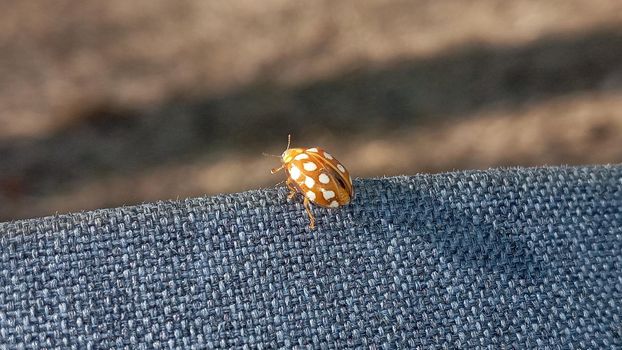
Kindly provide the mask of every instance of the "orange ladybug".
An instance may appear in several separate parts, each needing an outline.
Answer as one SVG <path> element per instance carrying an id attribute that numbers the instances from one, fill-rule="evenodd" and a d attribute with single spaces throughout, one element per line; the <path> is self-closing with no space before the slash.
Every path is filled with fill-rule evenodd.
<path id="1" fill-rule="evenodd" d="M 336 208 L 349 204 L 353 197 L 354 193 L 351 177 L 347 169 L 329 153 L 319 147 L 307 148 L 289 148 L 291 139 L 288 135 L 288 146 L 281 156 L 282 166 L 271 170 L 272 175 L 284 169 L 288 176 L 286 183 L 290 191 L 289 200 L 297 193 L 304 195 L 304 207 L 309 217 L 311 230 L 315 227 L 315 220 L 310 207 L 311 202 L 324 208 Z"/>

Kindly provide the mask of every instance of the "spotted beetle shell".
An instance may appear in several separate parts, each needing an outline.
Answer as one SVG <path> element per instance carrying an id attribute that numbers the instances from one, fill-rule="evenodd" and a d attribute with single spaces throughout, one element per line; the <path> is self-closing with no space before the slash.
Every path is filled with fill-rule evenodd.
<path id="1" fill-rule="evenodd" d="M 327 208 L 335 208 L 349 203 L 353 197 L 354 194 L 351 177 L 347 169 L 336 159 L 330 154 L 321 148 L 316 147 L 307 149 L 299 148 L 294 148 L 286 150 L 281 157 L 291 182 L 293 182 L 298 191 L 315 204 Z"/>

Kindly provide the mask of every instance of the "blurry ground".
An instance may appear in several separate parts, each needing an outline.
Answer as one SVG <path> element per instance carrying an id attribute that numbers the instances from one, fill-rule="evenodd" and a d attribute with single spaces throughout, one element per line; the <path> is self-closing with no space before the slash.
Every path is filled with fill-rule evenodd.
<path id="1" fill-rule="evenodd" d="M 286 145 L 286 135 L 292 132 L 294 145 L 319 145 L 329 149 L 359 177 L 520 165 L 613 163 L 622 162 L 622 2 L 615 0 L 426 0 L 410 1 L 369 0 L 296 2 L 277 0 L 207 1 L 203 0 L 13 1 L 0 0 L 3 10 L 0 14 L 0 221 L 155 200 L 231 192 L 274 185 L 283 178 L 268 172 L 279 160 L 262 156 L 261 152 L 280 153 Z"/>

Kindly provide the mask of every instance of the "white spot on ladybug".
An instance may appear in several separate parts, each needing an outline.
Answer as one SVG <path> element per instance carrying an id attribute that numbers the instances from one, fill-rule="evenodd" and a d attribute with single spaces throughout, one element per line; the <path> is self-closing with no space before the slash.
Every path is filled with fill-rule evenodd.
<path id="1" fill-rule="evenodd" d="M 332 155 L 326 152 L 324 152 L 324 157 L 330 160 L 334 159 Z"/>
<path id="2" fill-rule="evenodd" d="M 337 208 L 339 205 L 340 204 L 336 201 L 332 201 L 329 205 L 329 207 L 333 208 Z"/>
<path id="3" fill-rule="evenodd" d="M 322 173 L 321 175 L 320 173 L 318 180 L 319 178 L 320 183 L 324 184 L 328 184 L 330 180 L 330 179 L 327 174 Z"/>
<path id="4" fill-rule="evenodd" d="M 340 164 L 337 164 L 337 167 L 340 172 L 345 173 L 346 171 L 344 167 Z"/>
<path id="5" fill-rule="evenodd" d="M 305 151 L 317 153 L 318 151 L 318 149 L 316 148 L 310 148 Z"/>
<path id="6" fill-rule="evenodd" d="M 306 194 L 307 198 L 311 200 L 312 201 L 314 201 L 316 199 L 316 195 L 313 191 L 310 191 L 306 192 Z"/>
<path id="7" fill-rule="evenodd" d="M 304 183 L 305 183 L 306 187 L 308 187 L 310 190 L 315 185 L 315 181 L 310 177 L 307 176 Z"/>
<path id="8" fill-rule="evenodd" d="M 298 155 L 293 159 L 298 160 L 307 159 L 310 157 L 307 154 L 303 153 L 302 153 Z"/>
<path id="9" fill-rule="evenodd" d="M 294 180 L 296 180 L 300 177 L 301 173 L 300 169 L 295 166 L 296 165 L 291 165 L 289 172 L 290 177 Z"/>
<path id="10" fill-rule="evenodd" d="M 334 191 L 326 190 L 328 191 L 323 191 L 323 197 L 327 200 L 331 199 L 331 198 L 335 197 L 335 193 Z"/>
<path id="11" fill-rule="evenodd" d="M 303 166 L 304 170 L 309 171 L 313 171 L 317 169 L 317 165 L 315 163 L 311 162 L 307 162 L 303 164 Z"/>

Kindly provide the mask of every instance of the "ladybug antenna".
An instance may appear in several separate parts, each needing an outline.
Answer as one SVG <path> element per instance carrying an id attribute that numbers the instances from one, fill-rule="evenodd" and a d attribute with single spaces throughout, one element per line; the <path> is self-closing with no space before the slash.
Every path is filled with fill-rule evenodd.
<path id="1" fill-rule="evenodd" d="M 263 152 L 262 155 L 267 156 L 280 158 L 283 156 L 279 155 L 276 155 Z M 291 139 L 291 135 L 289 133 L 288 135 L 288 142 L 286 150 L 288 150 L 290 146 Z"/>

